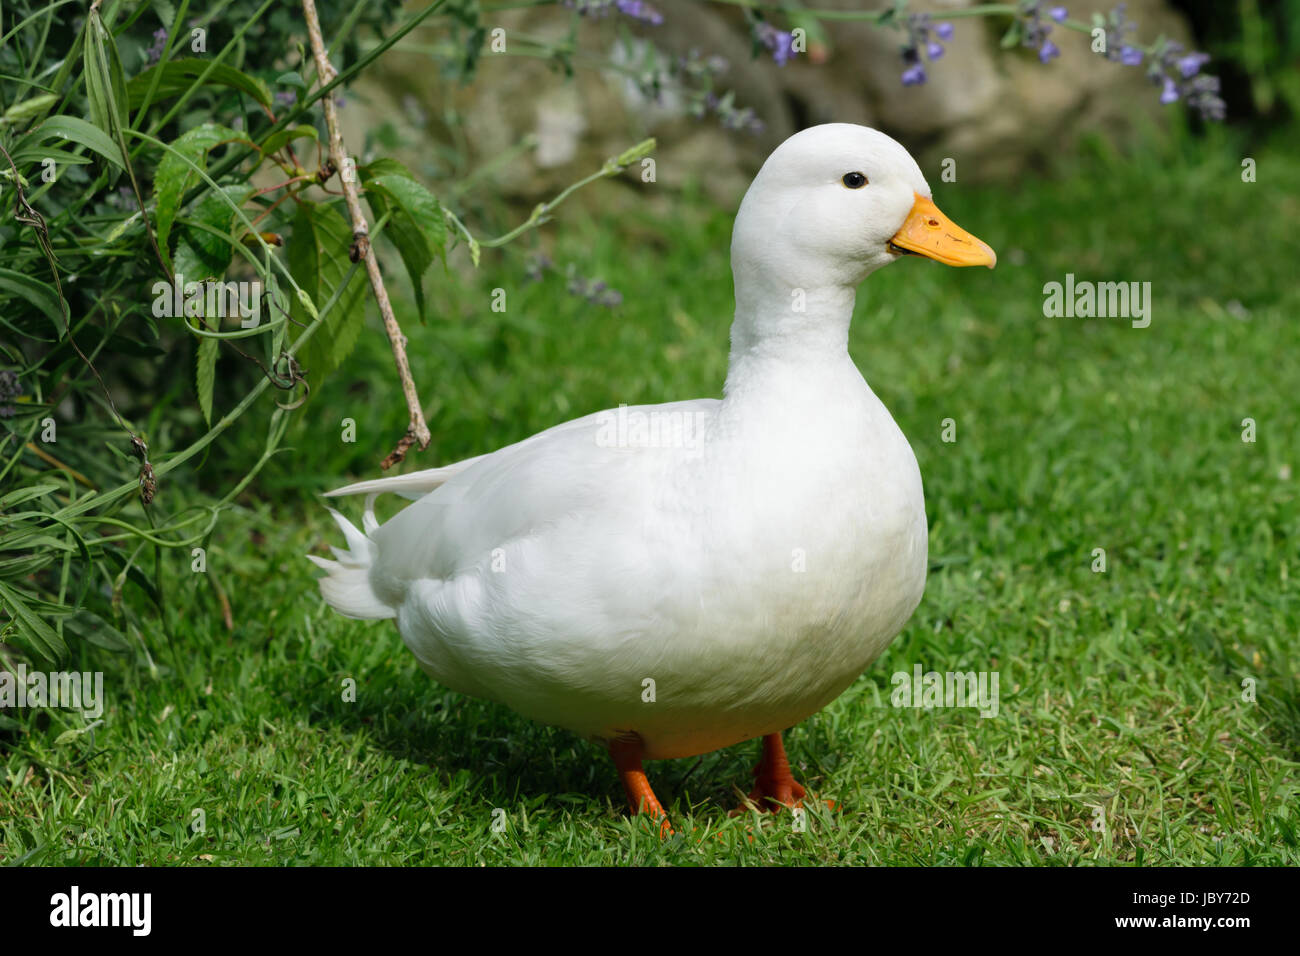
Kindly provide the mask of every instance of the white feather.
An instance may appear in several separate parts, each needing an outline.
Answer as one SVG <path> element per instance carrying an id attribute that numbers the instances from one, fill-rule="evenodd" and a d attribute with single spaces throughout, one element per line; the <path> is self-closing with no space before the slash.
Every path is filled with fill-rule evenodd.
<path id="1" fill-rule="evenodd" d="M 343 613 L 358 617 L 394 616 L 401 636 L 429 674 L 454 689 L 498 700 L 529 716 L 600 740 L 635 731 L 652 759 L 701 753 L 791 726 L 831 702 L 896 636 L 920 600 L 926 572 L 926 526 L 920 474 L 908 443 L 847 354 L 855 287 L 868 273 L 896 259 L 887 244 L 927 186 L 916 164 L 898 144 L 873 130 L 840 124 L 805 130 L 777 149 L 758 174 L 738 212 L 731 250 L 737 300 L 725 397 L 615 410 L 564 423 L 501 451 L 413 474 L 351 484 L 330 495 L 368 494 L 362 533 L 336 514 L 348 545 L 335 562 L 320 558 L 322 595 Z M 373 516 L 373 495 L 390 491 L 419 499 L 381 525 Z M 863 171 L 871 185 L 851 192 L 838 182 L 846 171 Z M 667 423 L 667 438 L 631 426 Z"/>

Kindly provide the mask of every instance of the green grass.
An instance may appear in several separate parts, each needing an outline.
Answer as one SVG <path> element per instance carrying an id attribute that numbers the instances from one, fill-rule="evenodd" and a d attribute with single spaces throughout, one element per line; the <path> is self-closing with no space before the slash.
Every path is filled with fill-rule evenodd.
<path id="1" fill-rule="evenodd" d="M 353 477 L 370 476 L 405 424 L 382 334 L 373 329 L 345 371 L 317 389 L 292 426 L 291 443 L 217 526 L 203 576 L 176 554 L 163 567 L 174 635 L 170 644 L 128 588 L 149 654 L 78 648 L 75 667 L 104 671 L 108 708 L 95 731 L 62 738 L 85 721 L 65 711 L 9 712 L 0 726 L 0 857 L 49 864 L 266 864 L 441 863 L 1300 864 L 1300 751 L 1297 458 L 1300 296 L 1296 282 L 1299 161 L 1288 143 L 1257 152 L 1259 183 L 1240 182 L 1238 153 L 1221 142 L 1122 159 L 1094 150 L 1048 178 L 999 189 L 933 182 L 940 207 L 1000 252 L 994 273 L 908 260 L 870 278 L 860 294 L 851 351 L 912 442 L 925 478 L 933 567 L 923 604 L 891 648 L 845 695 L 786 735 L 797 776 L 838 808 L 812 811 L 802 834 L 789 818 L 727 818 L 757 753 L 755 743 L 648 769 L 681 834 L 663 843 L 627 816 L 609 757 L 569 734 L 444 690 L 420 673 L 389 623 L 346 622 L 322 606 L 304 555 L 339 537 L 313 495 Z M 727 249 L 731 215 L 689 195 L 661 198 L 659 210 L 585 219 L 575 207 L 560 218 L 555 255 L 623 291 L 627 304 L 611 312 L 566 295 L 561 277 L 527 285 L 520 256 L 487 256 L 478 276 L 432 282 L 440 317 L 423 327 L 409 317 L 410 351 L 437 443 L 409 468 L 479 454 L 576 415 L 614 405 L 720 394 L 731 305 Z M 1155 314 L 1148 330 L 1119 320 L 1044 319 L 1041 286 L 1069 272 L 1082 279 L 1152 281 Z M 1002 698 L 996 719 L 959 709 L 909 710 L 890 707 L 891 674 L 923 669 L 998 671 Z M 172 475 L 159 503 L 176 509 L 245 468 L 261 442 L 261 425 L 246 418 L 197 473 Z M 233 627 L 226 629 L 214 585 L 229 594 Z M 339 441 L 344 417 L 357 420 L 356 444 Z M 507 312 L 489 310 L 494 287 L 507 289 Z M 1240 440 L 1245 417 L 1257 421 L 1258 441 Z M 1092 572 L 1093 548 L 1106 549 L 1106 573 Z M 941 441 L 943 419 L 955 419 L 957 441 Z M 1257 702 L 1242 701 L 1244 679 L 1257 681 Z M 357 680 L 356 703 L 341 699 L 347 677 Z M 193 810 L 205 812 L 206 832 L 190 831 Z M 493 832 L 494 809 L 504 810 L 505 832 Z"/>

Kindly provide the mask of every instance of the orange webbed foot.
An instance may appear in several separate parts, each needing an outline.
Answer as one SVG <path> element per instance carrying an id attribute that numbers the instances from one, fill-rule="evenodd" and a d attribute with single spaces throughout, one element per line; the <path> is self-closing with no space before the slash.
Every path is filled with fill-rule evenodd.
<path id="1" fill-rule="evenodd" d="M 777 812 L 783 808 L 795 809 L 802 807 L 806 789 L 793 778 L 780 733 L 764 735 L 761 760 L 754 768 L 755 785 L 742 806 L 731 812 L 733 816 L 743 814 L 756 807 L 759 811 Z"/>
<path id="2" fill-rule="evenodd" d="M 665 811 L 652 789 L 642 766 L 643 744 L 639 735 L 632 734 L 625 737 L 616 738 L 609 743 L 609 749 L 625 789 L 630 809 L 634 815 L 641 815 L 658 824 L 658 831 L 661 839 L 666 839 L 674 833 Z"/>

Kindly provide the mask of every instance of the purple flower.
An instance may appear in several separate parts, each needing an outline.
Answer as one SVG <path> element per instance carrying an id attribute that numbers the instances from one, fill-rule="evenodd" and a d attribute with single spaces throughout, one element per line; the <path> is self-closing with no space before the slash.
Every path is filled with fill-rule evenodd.
<path id="1" fill-rule="evenodd" d="M 1064 22 L 1068 17 L 1068 11 L 1066 7 L 1062 6 L 1055 6 L 1048 9 L 1048 14 L 1050 18 L 1059 23 Z"/>
<path id="2" fill-rule="evenodd" d="M 297 91 L 289 90 L 287 91 L 279 91 L 275 93 L 273 98 L 275 103 L 284 106 L 291 106 L 297 102 Z"/>
<path id="3" fill-rule="evenodd" d="M 1179 70 L 1184 78 L 1190 78 L 1198 74 L 1202 66 L 1211 59 L 1208 54 L 1198 52 L 1197 51 L 1177 59 L 1177 66 Z"/>
<path id="4" fill-rule="evenodd" d="M 771 52 L 774 60 L 778 66 L 784 66 L 795 54 L 793 46 L 793 33 L 779 30 L 767 22 L 759 22 L 754 25 L 754 34 L 759 43 Z"/>
<path id="5" fill-rule="evenodd" d="M 153 37 L 155 42 L 145 50 L 148 64 L 155 64 L 160 60 L 168 39 L 168 33 L 165 29 L 161 28 L 154 32 Z"/>
<path id="6" fill-rule="evenodd" d="M 1123 45 L 1120 50 L 1119 56 L 1119 60 L 1123 65 L 1132 66 L 1136 66 L 1141 64 L 1143 60 L 1143 51 L 1139 48 L 1134 47 L 1130 45 Z"/>
<path id="7" fill-rule="evenodd" d="M 630 18 L 658 26 L 663 23 L 663 17 L 658 11 L 642 0 L 615 0 L 615 4 L 619 11 Z"/>
<path id="8" fill-rule="evenodd" d="M 1039 49 L 1039 58 L 1042 63 L 1046 64 L 1052 59 L 1058 57 L 1061 52 L 1054 42 L 1049 39 L 1045 39 Z"/>
<path id="9" fill-rule="evenodd" d="M 608 308 L 615 308 L 623 303 L 623 295 L 617 290 L 609 287 L 603 280 L 586 278 L 578 274 L 576 264 L 570 263 L 566 270 L 568 280 L 566 288 L 569 294 L 585 299 L 590 303 L 604 306 Z"/>
<path id="10" fill-rule="evenodd" d="M 776 63 L 783 66 L 795 53 L 793 46 L 793 33 L 782 31 L 777 34 L 777 40 L 775 48 L 773 51 L 773 56 Z"/>
<path id="11" fill-rule="evenodd" d="M 662 25 L 663 18 L 659 11 L 642 0 L 564 0 L 563 5 L 567 8 L 575 11 L 581 16 L 587 16 L 595 18 L 606 16 L 612 7 L 632 19 L 655 25 Z"/>
<path id="12" fill-rule="evenodd" d="M 1167 105 L 1176 102 L 1179 98 L 1179 93 L 1176 85 L 1172 78 L 1165 77 L 1163 83 L 1163 88 L 1160 97 L 1160 103 Z"/>
<path id="13" fill-rule="evenodd" d="M 952 25 L 947 23 L 931 26 L 929 14 L 924 13 L 910 14 L 906 25 L 907 39 L 900 49 L 904 68 L 901 79 L 904 86 L 920 85 L 926 82 L 927 76 L 921 61 L 922 50 L 930 61 L 938 60 L 944 53 L 943 45 L 931 37 L 949 38 L 952 34 Z"/>

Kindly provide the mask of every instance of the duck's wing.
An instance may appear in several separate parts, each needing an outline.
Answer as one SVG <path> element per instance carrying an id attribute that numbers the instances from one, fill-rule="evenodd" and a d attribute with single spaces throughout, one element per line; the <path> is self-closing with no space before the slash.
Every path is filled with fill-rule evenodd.
<path id="1" fill-rule="evenodd" d="M 494 560 L 517 559 L 511 551 L 536 545 L 549 529 L 592 521 L 595 535 L 626 526 L 617 520 L 621 513 L 641 506 L 671 463 L 701 442 L 719 403 L 711 398 L 662 405 L 622 408 L 566 422 L 501 450 L 440 468 L 346 486 L 331 494 L 378 494 L 390 491 L 420 498 L 381 525 L 374 519 L 368 499 L 362 532 L 335 512 L 349 549 L 334 549 L 336 561 L 311 557 L 330 574 L 319 580 L 324 597 L 341 613 L 355 617 L 392 617 L 412 581 L 441 581 Z M 661 423 L 659 432 L 644 430 L 648 420 Z"/>

